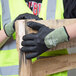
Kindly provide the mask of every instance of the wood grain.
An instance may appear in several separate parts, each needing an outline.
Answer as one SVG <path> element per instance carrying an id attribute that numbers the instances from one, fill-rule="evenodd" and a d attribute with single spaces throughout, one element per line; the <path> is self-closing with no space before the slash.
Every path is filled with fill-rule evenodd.
<path id="1" fill-rule="evenodd" d="M 26 24 L 24 23 L 26 23 L 25 20 L 19 20 L 21 21 L 16 21 L 16 25 L 15 23 L 16 27 L 16 39 L 17 49 L 19 52 L 19 65 L 20 63 L 19 72 L 19 76 L 32 76 L 32 70 L 31 72 L 32 68 L 32 64 L 31 60 L 27 60 L 25 57 L 25 53 L 21 52 L 20 50 L 22 46 L 21 47 L 22 37 L 27 33 L 25 27 Z"/>
<path id="2" fill-rule="evenodd" d="M 47 75 L 56 73 L 61 72 L 66 70 L 75 69 L 76 67 L 76 54 L 71 54 L 69 55 L 65 55 L 53 57 L 43 58 L 45 59 L 40 59 L 33 63 L 32 68 L 33 66 L 32 74 L 33 72 L 33 76 L 46 76 Z"/>

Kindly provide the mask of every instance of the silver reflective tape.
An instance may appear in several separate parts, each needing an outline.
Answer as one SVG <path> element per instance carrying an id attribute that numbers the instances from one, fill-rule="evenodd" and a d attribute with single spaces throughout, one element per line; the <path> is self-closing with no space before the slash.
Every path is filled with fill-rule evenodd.
<path id="1" fill-rule="evenodd" d="M 17 64 L 16 66 L 12 66 L 4 67 L 0 67 L 0 75 L 4 76 L 13 75 L 18 75 L 19 73 L 19 69 L 18 71 L 19 67 Z"/>
<path id="2" fill-rule="evenodd" d="M 56 0 L 48 0 L 47 9 L 47 20 L 54 19 L 55 19 L 55 15 L 56 7 Z"/>
<path id="3" fill-rule="evenodd" d="M 7 50 L 16 49 L 16 40 L 12 40 L 14 39 L 12 38 L 8 40 L 5 45 L 1 48 L 0 49 L 1 50 L 6 51 Z"/>
<path id="4" fill-rule="evenodd" d="M 10 12 L 9 5 L 9 0 L 1 0 L 2 10 L 2 23 L 4 28 L 4 25 L 9 23 L 10 22 L 11 22 Z"/>

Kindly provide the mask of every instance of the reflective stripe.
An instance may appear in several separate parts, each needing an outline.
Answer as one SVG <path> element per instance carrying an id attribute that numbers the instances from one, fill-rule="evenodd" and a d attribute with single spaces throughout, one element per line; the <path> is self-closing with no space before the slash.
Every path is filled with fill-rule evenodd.
<path id="1" fill-rule="evenodd" d="M 1 0 L 2 8 L 2 22 L 3 26 L 8 23 L 11 22 L 10 12 L 9 7 L 9 1 L 7 0 Z"/>
<path id="2" fill-rule="evenodd" d="M 4 67 L 0 67 L 0 75 L 18 75 L 19 69 L 18 71 L 19 67 L 17 64 L 16 66 L 12 66 Z"/>
<path id="3" fill-rule="evenodd" d="M 12 37 L 11 40 L 10 38 L 8 42 L 7 40 L 7 43 L 1 48 L 0 49 L 1 50 L 5 50 L 3 51 L 14 49 L 16 49 L 16 40 L 12 40 L 14 39 Z"/>
<path id="4" fill-rule="evenodd" d="M 54 19 L 55 19 L 55 15 L 56 7 L 56 0 L 48 0 L 47 9 L 47 20 Z"/>

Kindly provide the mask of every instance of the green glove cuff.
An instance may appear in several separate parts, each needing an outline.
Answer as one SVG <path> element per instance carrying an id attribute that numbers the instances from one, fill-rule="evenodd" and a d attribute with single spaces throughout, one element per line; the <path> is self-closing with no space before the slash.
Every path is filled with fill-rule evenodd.
<path id="1" fill-rule="evenodd" d="M 52 48 L 52 47 L 57 45 L 59 43 L 68 41 L 68 36 L 64 28 L 65 27 L 61 27 L 56 29 L 55 30 L 47 35 L 44 40 L 45 43 L 48 48 Z"/>
<path id="2" fill-rule="evenodd" d="M 4 28 L 5 32 L 8 37 L 11 37 L 15 30 L 14 30 L 13 26 L 13 22 L 9 22 L 11 23 L 5 25 Z"/>

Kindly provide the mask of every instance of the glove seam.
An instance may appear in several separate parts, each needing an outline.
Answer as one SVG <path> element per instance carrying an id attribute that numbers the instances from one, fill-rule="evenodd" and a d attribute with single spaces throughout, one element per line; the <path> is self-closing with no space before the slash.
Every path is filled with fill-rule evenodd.
<path id="1" fill-rule="evenodd" d="M 6 23 L 4 26 L 4 30 L 7 36 L 9 37 L 7 33 L 6 32 L 5 27 Z"/>
<path id="2" fill-rule="evenodd" d="M 70 37 L 65 27 L 66 26 L 63 26 L 68 38 L 69 41 Z"/>

